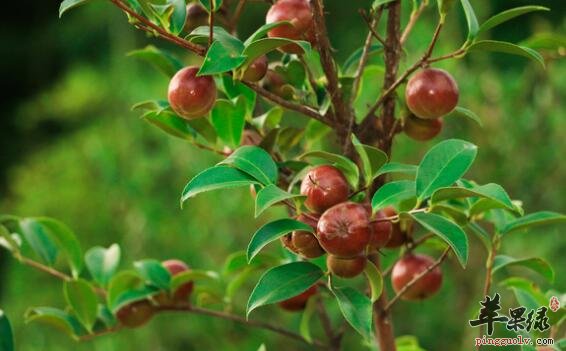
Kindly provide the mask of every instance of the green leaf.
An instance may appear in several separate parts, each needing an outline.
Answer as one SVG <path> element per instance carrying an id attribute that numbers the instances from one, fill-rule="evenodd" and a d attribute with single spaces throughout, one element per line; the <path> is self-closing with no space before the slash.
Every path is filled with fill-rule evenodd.
<path id="1" fill-rule="evenodd" d="M 221 8 L 223 1 L 224 0 L 200 0 L 200 2 L 205 8 L 209 12 L 211 12 L 211 10 L 217 11 Z"/>
<path id="2" fill-rule="evenodd" d="M 375 302 L 381 296 L 383 289 L 383 278 L 380 272 L 377 268 L 372 261 L 368 260 L 364 272 L 368 280 L 371 290 L 371 302 Z"/>
<path id="3" fill-rule="evenodd" d="M 492 272 L 494 274 L 499 270 L 512 266 L 517 266 L 524 267 L 538 273 L 548 280 L 551 284 L 554 282 L 555 275 L 554 271 L 552 267 L 548 262 L 541 258 L 534 258 L 518 259 L 508 256 L 503 255 L 499 255 L 495 257 Z"/>
<path id="4" fill-rule="evenodd" d="M 74 281 L 68 281 L 64 283 L 64 291 L 65 299 L 72 309 L 77 318 L 90 333 L 97 317 L 98 299 L 92 286 L 86 281 L 82 279 L 79 279 Z"/>
<path id="5" fill-rule="evenodd" d="M 247 256 L 248 262 L 251 262 L 256 255 L 261 251 L 261 249 L 271 242 L 290 232 L 297 230 L 310 232 L 313 233 L 313 228 L 302 222 L 288 218 L 284 218 L 266 224 L 255 232 L 247 248 Z"/>
<path id="6" fill-rule="evenodd" d="M 264 273 L 255 287 L 248 301 L 246 313 L 247 317 L 255 309 L 262 306 L 279 302 L 296 296 L 302 293 L 308 289 L 324 276 L 324 272 L 317 266 L 311 263 L 305 262 L 294 262 L 273 268 Z"/>
<path id="7" fill-rule="evenodd" d="M 479 30 L 479 34 L 483 33 L 500 24 L 510 20 L 518 16 L 535 11 L 549 11 L 548 7 L 538 6 L 522 6 L 512 9 L 506 10 L 493 16 L 487 20 L 480 26 Z"/>
<path id="8" fill-rule="evenodd" d="M 85 255 L 85 263 L 93 279 L 102 286 L 106 286 L 117 270 L 120 260 L 121 252 L 118 244 L 113 244 L 108 249 L 101 247 L 94 247 L 88 250 Z"/>
<path id="9" fill-rule="evenodd" d="M 421 162 L 418 169 L 416 179 L 416 193 L 420 202 L 431 196 L 437 189 L 451 185 L 463 175 L 465 174 L 475 159 L 477 152 L 477 146 L 465 141 L 455 139 L 451 139 L 439 143 L 433 147 L 426 153 Z"/>
<path id="10" fill-rule="evenodd" d="M 473 8 L 469 1 L 470 0 L 461 0 L 462 6 L 464 10 L 468 26 L 468 41 L 470 41 L 474 39 L 477 35 L 479 30 L 479 25 Z"/>
<path id="11" fill-rule="evenodd" d="M 381 66 L 373 65 L 368 65 L 363 72 L 358 91 L 353 104 L 356 118 L 356 122 L 360 123 L 370 110 L 372 106 L 378 99 L 381 94 L 380 89 L 375 88 L 377 82 L 383 81 L 385 69 Z"/>
<path id="12" fill-rule="evenodd" d="M 261 189 L 257 194 L 255 204 L 255 215 L 256 219 L 263 211 L 275 204 L 285 200 L 293 198 L 300 197 L 301 195 L 289 193 L 281 189 L 277 185 L 271 184 Z"/>
<path id="13" fill-rule="evenodd" d="M 266 132 L 273 129 L 278 127 L 281 120 L 283 116 L 284 110 L 280 107 L 274 107 L 262 115 L 254 118 L 251 123 L 259 129 Z"/>
<path id="14" fill-rule="evenodd" d="M 247 257 L 247 253 L 243 250 L 234 253 L 228 256 L 225 261 L 222 272 L 222 276 L 228 276 L 247 267 L 253 266 L 258 267 L 271 266 L 280 264 L 280 259 L 275 256 L 264 254 L 260 254 L 256 255 L 256 256 L 251 264 L 248 264 Z"/>
<path id="15" fill-rule="evenodd" d="M 229 33 L 223 28 L 218 26 L 213 26 L 213 35 L 214 41 L 218 41 L 224 48 L 234 56 L 240 56 L 242 53 L 245 47 L 243 43 L 240 40 Z M 193 30 L 188 37 L 189 40 L 193 42 L 206 43 L 207 45 L 209 38 L 209 33 L 210 29 L 209 26 L 202 26 Z"/>
<path id="16" fill-rule="evenodd" d="M 138 289 L 125 291 L 118 296 L 111 309 L 114 314 L 118 311 L 123 307 L 138 301 L 148 300 L 154 297 L 162 291 L 157 288 L 152 286 L 144 286 Z"/>
<path id="17" fill-rule="evenodd" d="M 468 259 L 469 249 L 468 239 L 464 231 L 459 226 L 439 215 L 430 213 L 422 213 L 411 213 L 411 217 L 426 229 L 437 235 L 446 242 L 453 250 L 461 265 L 465 268 Z"/>
<path id="18" fill-rule="evenodd" d="M 25 314 L 25 323 L 28 323 L 38 321 L 55 327 L 70 336 L 75 337 L 85 334 L 83 329 L 80 323 L 77 319 L 66 312 L 59 309 L 48 307 L 37 307 L 28 309 Z"/>
<path id="19" fill-rule="evenodd" d="M 113 276 L 108 285 L 107 304 L 110 309 L 113 310 L 117 303 L 121 295 L 130 290 L 143 288 L 143 280 L 141 276 L 135 271 L 123 271 Z"/>
<path id="20" fill-rule="evenodd" d="M 331 162 L 338 168 L 342 171 L 345 177 L 353 188 L 357 189 L 359 181 L 359 170 L 357 166 L 354 162 L 347 158 L 343 156 L 331 153 L 324 151 L 312 151 L 304 154 L 299 157 L 299 159 L 303 159 L 312 157 L 324 159 Z"/>
<path id="21" fill-rule="evenodd" d="M 372 335 L 372 302 L 367 296 L 350 287 L 337 287 L 331 286 L 331 290 L 337 299 L 340 310 L 348 323 L 359 333 L 366 339 L 369 340 Z"/>
<path id="22" fill-rule="evenodd" d="M 433 194 L 431 198 L 431 203 L 434 204 L 443 201 L 460 198 L 475 197 L 486 198 L 498 203 L 501 206 L 513 211 L 515 210 L 515 206 L 504 189 L 499 184 L 492 183 L 480 186 L 476 186 L 472 188 L 454 187 L 449 187 L 437 189 Z"/>
<path id="23" fill-rule="evenodd" d="M 81 5 L 85 4 L 91 0 L 65 0 L 61 2 L 59 9 L 59 18 L 61 18 L 63 14 L 69 10 L 70 10 Z"/>
<path id="24" fill-rule="evenodd" d="M 342 67 L 343 72 L 347 73 L 353 68 L 357 68 L 357 64 L 358 65 L 363 53 L 363 47 L 359 47 L 347 58 Z M 368 51 L 368 58 L 373 54 L 379 53 L 383 50 L 383 46 L 377 43 L 371 45 Z"/>
<path id="25" fill-rule="evenodd" d="M 484 245 L 489 253 L 490 250 L 491 252 L 492 244 L 491 238 L 488 232 L 482 227 L 478 224 L 474 222 L 469 222 L 468 227 L 473 234 L 477 236 Z"/>
<path id="26" fill-rule="evenodd" d="M 27 218 L 20 221 L 20 227 L 25 238 L 36 253 L 49 265 L 54 265 L 59 252 L 63 254 L 68 262 L 74 277 L 79 275 L 83 266 L 83 260 L 81 247 L 75 235 L 66 225 L 59 221 L 49 218 L 42 217 L 38 218 Z"/>
<path id="27" fill-rule="evenodd" d="M 530 37 L 520 43 L 521 46 L 528 47 L 532 49 L 545 50 L 553 50 L 557 51 L 566 46 L 566 36 L 555 33 L 550 32 L 542 33 L 536 33 Z"/>
<path id="28" fill-rule="evenodd" d="M 151 124 L 157 127 L 166 133 L 173 136 L 186 140 L 191 140 L 195 135 L 194 131 L 192 131 L 185 120 L 168 111 L 148 111 L 141 117 L 146 121 Z"/>
<path id="29" fill-rule="evenodd" d="M 395 340 L 397 351 L 427 351 L 420 347 L 418 340 L 415 336 L 409 335 L 405 335 L 403 336 L 397 337 Z"/>
<path id="30" fill-rule="evenodd" d="M 366 187 L 370 185 L 375 177 L 379 169 L 387 162 L 388 158 L 384 152 L 377 148 L 367 145 L 361 144 L 360 142 L 354 134 L 352 134 L 352 142 L 354 146 L 360 157 L 362 163 Z"/>
<path id="31" fill-rule="evenodd" d="M 375 176 L 376 177 L 380 176 L 384 174 L 395 173 L 399 173 L 413 175 L 417 173 L 418 167 L 414 165 L 411 165 L 394 162 L 389 162 L 381 167 L 378 171 Z"/>
<path id="32" fill-rule="evenodd" d="M 305 309 L 302 313 L 299 330 L 301 335 L 307 341 L 312 344 L 313 339 L 312 339 L 310 327 L 310 322 L 312 318 L 315 314 L 317 310 L 317 303 L 316 299 L 312 298 L 307 301 Z"/>
<path id="33" fill-rule="evenodd" d="M 181 204 L 190 198 L 207 191 L 245 186 L 252 184 L 258 184 L 258 181 L 247 174 L 235 168 L 224 166 L 216 166 L 203 171 L 194 177 L 185 187 L 182 193 Z"/>
<path id="34" fill-rule="evenodd" d="M 128 53 L 128 57 L 133 57 L 141 59 L 151 64 L 161 72 L 165 74 L 166 76 L 171 77 L 178 71 L 184 67 L 183 63 L 171 54 L 161 49 L 159 49 L 151 45 L 149 45 L 144 48 L 132 51 Z"/>
<path id="35" fill-rule="evenodd" d="M 511 277 L 502 281 L 501 281 L 499 285 L 511 289 L 514 293 L 520 305 L 525 307 L 528 309 L 536 309 L 540 307 L 548 304 L 548 300 L 535 284 L 528 280 L 523 278 L 515 277 Z"/>
<path id="36" fill-rule="evenodd" d="M 488 51 L 504 53 L 525 57 L 535 61 L 539 63 L 543 68 L 545 67 L 544 58 L 536 51 L 530 48 L 514 44 L 507 42 L 491 40 L 482 40 L 474 43 L 467 48 L 467 52 L 478 51 Z"/>
<path id="37" fill-rule="evenodd" d="M 278 170 L 276 164 L 268 153 L 260 147 L 254 146 L 242 146 L 233 152 L 230 156 L 220 163 L 221 164 L 230 165 L 251 176 L 261 183 L 265 185 L 276 183 L 278 178 Z"/>
<path id="38" fill-rule="evenodd" d="M 243 44 L 247 47 L 252 43 L 262 38 L 264 38 L 271 29 L 284 25 L 290 24 L 292 22 L 286 21 L 279 21 L 281 22 L 268 23 L 263 25 L 259 28 L 251 35 L 246 40 Z"/>
<path id="39" fill-rule="evenodd" d="M 562 223 L 566 222 L 566 216 L 558 213 L 546 211 L 543 211 L 530 214 L 507 223 L 501 230 L 501 234 L 508 234 L 511 232 L 527 229 L 535 226 L 558 223 Z"/>
<path id="40" fill-rule="evenodd" d="M 13 337 L 11 325 L 5 313 L 0 309 L 0 351 L 13 351 L 14 349 L 13 341 Z"/>
<path id="41" fill-rule="evenodd" d="M 241 96 L 243 97 L 246 103 L 246 116 L 251 117 L 255 107 L 257 95 L 254 91 L 241 82 L 235 80 L 231 77 L 227 75 L 222 75 L 222 86 L 227 96 L 231 99 L 235 99 Z"/>
<path id="42" fill-rule="evenodd" d="M 185 25 L 187 16 L 186 8 L 187 8 L 185 0 L 167 0 L 168 4 L 173 7 L 173 11 L 171 15 L 170 21 L 171 21 L 169 28 L 170 32 L 177 35 L 182 31 Z"/>
<path id="43" fill-rule="evenodd" d="M 376 212 L 381 209 L 388 206 L 397 204 L 402 201 L 415 197 L 415 182 L 407 180 L 401 180 L 387 183 L 378 189 L 373 196 L 372 201 L 372 208 L 374 212 Z"/>
<path id="44" fill-rule="evenodd" d="M 211 121 L 220 139 L 233 149 L 240 145 L 241 139 L 245 124 L 246 110 L 247 109 L 245 99 L 242 97 L 238 97 L 235 102 L 222 99 L 217 100 L 211 112 Z"/>
<path id="45" fill-rule="evenodd" d="M 470 110 L 462 107 L 458 106 L 449 114 L 449 118 L 450 116 L 461 117 L 465 117 L 470 119 L 474 121 L 481 127 L 483 127 L 483 123 L 477 114 Z"/>
<path id="46" fill-rule="evenodd" d="M 246 57 L 241 55 L 237 56 L 224 47 L 220 41 L 214 41 L 210 48 L 208 49 L 207 54 L 198 72 L 197 76 L 207 75 L 211 75 L 230 71 L 236 69 L 246 61 Z"/>
<path id="47" fill-rule="evenodd" d="M 138 261 L 134 263 L 135 268 L 144 279 L 150 284 L 154 286 L 163 290 L 169 290 L 171 285 L 171 281 L 172 277 L 170 272 L 158 261 L 153 259 L 148 259 L 146 260 Z"/>
<path id="48" fill-rule="evenodd" d="M 311 46 L 309 42 L 305 41 L 301 41 L 288 39 L 284 38 L 262 38 L 264 39 L 259 39 L 247 44 L 242 54 L 245 58 L 244 64 L 242 65 L 243 69 L 248 66 L 252 63 L 258 58 L 270 52 L 279 48 L 287 45 L 294 44 L 300 47 L 303 51 L 303 53 L 307 53 L 311 50 Z"/>

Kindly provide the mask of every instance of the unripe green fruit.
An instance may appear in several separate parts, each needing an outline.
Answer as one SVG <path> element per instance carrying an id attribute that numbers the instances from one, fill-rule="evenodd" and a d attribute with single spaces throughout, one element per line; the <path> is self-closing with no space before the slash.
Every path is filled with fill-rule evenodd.
<path id="1" fill-rule="evenodd" d="M 427 68 L 420 71 L 412 76 L 407 85 L 405 94 L 408 108 L 418 117 L 425 119 L 434 119 L 445 115 L 452 111 L 458 104 L 459 94 L 457 83 L 448 72 L 440 69 Z"/>
<path id="2" fill-rule="evenodd" d="M 317 293 L 317 287 L 318 286 L 314 285 L 302 293 L 292 298 L 279 302 L 279 306 L 283 309 L 289 311 L 300 311 L 305 308 L 309 298 Z"/>
<path id="3" fill-rule="evenodd" d="M 391 275 L 392 284 L 394 289 L 397 293 L 402 289 L 417 276 L 426 270 L 436 262 L 429 256 L 418 254 L 410 254 L 399 260 L 394 266 Z M 401 297 L 401 299 L 408 300 L 421 300 L 429 297 L 436 293 L 441 288 L 442 282 L 442 270 L 438 267 L 435 268 L 429 272 L 408 289 Z"/>
<path id="4" fill-rule="evenodd" d="M 180 116 L 186 119 L 192 119 L 205 116 L 212 108 L 216 99 L 216 86 L 212 76 L 204 76 L 196 77 L 199 67 L 193 66 L 183 68 L 174 75 L 170 82 L 168 90 L 168 100 L 172 109 Z"/>
<path id="5" fill-rule="evenodd" d="M 136 328 L 141 326 L 147 323 L 153 317 L 155 310 L 154 306 L 152 306 L 150 302 L 146 300 L 136 302 L 126 305 L 118 310 L 116 314 L 116 317 L 121 324 L 126 327 L 132 328 Z"/>
<path id="6" fill-rule="evenodd" d="M 339 277 L 346 278 L 352 278 L 357 276 L 363 272 L 365 268 L 367 263 L 367 259 L 365 256 L 361 256 L 352 258 L 342 258 L 331 255 L 327 255 L 327 266 L 331 273 Z"/>

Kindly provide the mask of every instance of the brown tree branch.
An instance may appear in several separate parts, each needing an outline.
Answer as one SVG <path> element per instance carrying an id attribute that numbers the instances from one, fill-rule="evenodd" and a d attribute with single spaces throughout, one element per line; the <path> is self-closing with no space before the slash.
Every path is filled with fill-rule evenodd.
<path id="1" fill-rule="evenodd" d="M 426 7 L 426 1 L 423 1 L 420 5 L 418 9 L 417 9 L 411 13 L 409 21 L 406 26 L 401 36 L 401 37 L 400 41 L 402 45 L 405 44 L 405 43 L 407 39 L 418 19 Z"/>
<path id="2" fill-rule="evenodd" d="M 373 316 L 377 342 L 379 346 L 379 351 L 396 351 L 395 338 L 391 317 L 385 307 L 388 303 L 387 293 L 384 290 L 383 292 L 377 301 L 376 300 L 373 306 Z M 380 268 L 380 259 L 379 254 L 373 254 L 368 257 L 374 264 L 379 271 Z"/>
<path id="3" fill-rule="evenodd" d="M 380 7 L 377 11 L 375 17 L 374 15 L 372 19 L 366 15 L 365 11 L 361 10 L 360 14 L 363 20 L 364 20 L 368 27 L 369 33 L 368 31 L 368 36 L 372 36 L 381 43 L 383 47 L 386 47 L 386 42 L 376 30 L 377 22 L 378 22 L 382 12 L 382 7 Z"/>

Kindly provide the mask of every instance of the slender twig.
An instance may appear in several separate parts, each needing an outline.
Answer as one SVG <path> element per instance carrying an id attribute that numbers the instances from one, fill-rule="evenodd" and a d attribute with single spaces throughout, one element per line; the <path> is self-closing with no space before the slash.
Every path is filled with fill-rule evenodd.
<path id="1" fill-rule="evenodd" d="M 229 152 L 225 152 L 203 144 L 195 141 L 189 141 L 190 143 L 198 148 L 209 151 L 213 152 L 222 156 L 229 156 L 230 154 Z"/>
<path id="2" fill-rule="evenodd" d="M 398 213 L 397 215 L 386 217 L 377 218 L 370 221 L 370 223 L 387 222 L 392 221 L 396 221 L 400 219 L 400 215 Z M 421 208 L 419 209 L 411 210 L 406 213 L 410 213 L 408 214 L 424 212 L 428 211 L 428 208 Z"/>
<path id="3" fill-rule="evenodd" d="M 387 311 L 401 298 L 404 293 L 405 293 L 412 287 L 420 280 L 429 273 L 436 268 L 441 265 L 446 258 L 451 249 L 449 246 L 442 254 L 433 264 L 429 266 L 423 271 L 417 275 L 410 281 L 400 290 L 398 292 L 389 302 L 385 307 L 384 310 Z"/>
<path id="4" fill-rule="evenodd" d="M 409 248 L 408 246 L 408 251 L 412 251 L 413 250 L 424 243 L 430 239 L 431 239 L 436 236 L 435 235 L 431 233 L 428 233 L 424 235 L 410 243 Z"/>
<path id="5" fill-rule="evenodd" d="M 214 40 L 214 24 L 215 8 L 215 4 L 214 6 L 215 1 L 210 1 L 210 8 L 211 6 L 209 13 L 209 36 L 208 43 L 209 47 L 211 46 Z"/>
<path id="6" fill-rule="evenodd" d="M 372 19 L 365 13 L 366 12 L 362 10 L 361 9 L 360 14 L 362 18 L 366 23 L 368 27 L 369 32 L 368 34 L 373 37 L 377 40 L 385 47 L 387 46 L 386 42 L 376 30 L 376 19 L 378 19 L 377 15 Z M 381 15 L 381 9 L 380 9 L 376 12 Z"/>
<path id="7" fill-rule="evenodd" d="M 409 21 L 406 26 L 401 36 L 401 37 L 400 41 L 402 45 L 406 42 L 407 39 L 418 19 L 424 10 L 428 2 L 424 1 L 423 1 L 417 9 L 411 13 Z"/>
<path id="8" fill-rule="evenodd" d="M 393 325 L 390 314 L 385 309 L 385 307 L 388 303 L 388 299 L 386 291 L 383 292 L 373 306 L 373 315 L 376 337 L 380 351 L 396 351 L 395 338 L 393 329 Z M 379 270 L 380 268 L 380 258 L 378 254 L 373 254 L 368 257 Z"/>

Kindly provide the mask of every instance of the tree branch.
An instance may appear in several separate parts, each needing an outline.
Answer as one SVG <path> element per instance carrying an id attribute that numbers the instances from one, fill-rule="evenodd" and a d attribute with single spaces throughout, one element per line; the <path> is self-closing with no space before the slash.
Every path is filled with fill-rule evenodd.
<path id="1" fill-rule="evenodd" d="M 423 1 L 420 5 L 418 9 L 417 9 L 411 13 L 409 21 L 406 26 L 401 36 L 401 37 L 400 41 L 402 45 L 405 44 L 406 41 L 409 35 L 417 21 L 420 16 L 424 10 L 426 6 L 426 1 Z"/>
<path id="2" fill-rule="evenodd" d="M 376 333 L 376 337 L 380 351 L 396 351 L 395 338 L 392 321 L 390 315 L 384 308 L 388 303 L 388 299 L 386 291 L 383 291 L 379 299 L 373 304 L 373 313 L 374 325 Z M 374 264 L 379 271 L 380 268 L 380 259 L 378 254 L 373 254 L 368 257 Z"/>

